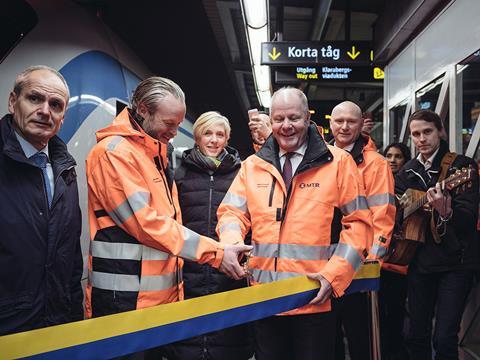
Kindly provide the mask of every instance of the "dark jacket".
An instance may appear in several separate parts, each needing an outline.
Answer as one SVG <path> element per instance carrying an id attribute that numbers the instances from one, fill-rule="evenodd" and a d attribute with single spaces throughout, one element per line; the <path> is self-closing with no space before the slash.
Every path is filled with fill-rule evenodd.
<path id="1" fill-rule="evenodd" d="M 55 180 L 55 190 L 51 209 L 49 211 L 41 170 L 34 165 L 33 161 L 26 158 L 14 132 L 11 115 L 6 115 L 0 122 L 0 325 L 0 335 L 79 320 L 83 319 L 81 279 L 83 268 L 83 263 L 80 243 L 81 221 L 74 160 L 68 152 L 65 144 L 56 136 L 49 140 L 49 154 Z"/>
<path id="2" fill-rule="evenodd" d="M 478 215 L 479 190 L 478 171 L 477 166 L 473 160 L 462 155 L 458 155 L 447 173 L 447 177 L 459 169 L 470 166 L 473 168 L 471 185 L 452 190 L 452 200 L 453 218 L 447 222 L 445 235 L 441 237 L 440 245 L 434 242 L 430 228 L 430 221 L 427 227 L 425 244 L 419 246 L 408 271 L 427 273 L 447 271 L 461 269 L 475 269 L 480 267 L 479 248 L 476 227 Z M 439 151 L 433 161 L 432 167 L 426 172 L 424 167 L 417 159 L 413 159 L 406 163 L 402 169 L 395 177 L 395 193 L 401 195 L 409 188 L 425 191 L 436 184 L 440 174 L 441 168 L 440 164 L 443 157 L 448 151 L 448 145 L 442 139 Z M 438 220 L 438 214 L 435 210 L 435 219 Z"/>
<path id="3" fill-rule="evenodd" d="M 228 153 L 223 159 L 220 165 L 214 171 L 207 168 L 198 158 L 199 151 L 191 149 L 184 152 L 181 164 L 175 173 L 175 181 L 177 185 L 182 216 L 183 225 L 201 234 L 218 240 L 215 230 L 217 223 L 217 209 L 229 188 L 239 169 L 241 161 L 237 150 L 230 147 L 225 147 Z M 253 353 L 252 338 L 249 325 L 241 325 L 187 340 L 173 345 L 168 356 L 169 360 L 176 359 L 249 359 Z M 184 262 L 183 273 L 185 299 L 231 290 L 246 286 L 246 281 L 234 281 L 208 265 L 202 265 L 189 261 Z"/>

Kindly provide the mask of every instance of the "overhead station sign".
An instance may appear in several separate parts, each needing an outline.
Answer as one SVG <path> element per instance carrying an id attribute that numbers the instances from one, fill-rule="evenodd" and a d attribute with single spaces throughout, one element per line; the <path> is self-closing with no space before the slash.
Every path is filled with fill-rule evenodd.
<path id="1" fill-rule="evenodd" d="M 371 64 L 373 60 L 373 53 L 370 42 L 354 41 L 333 41 L 331 42 L 266 42 L 262 43 L 262 65 L 280 66 L 297 65 L 327 65 L 366 66 Z"/>
<path id="2" fill-rule="evenodd" d="M 356 67 L 331 65 L 326 65 L 318 67 L 307 66 L 285 67 L 280 67 L 275 69 L 275 82 L 281 84 L 289 84 L 298 83 L 303 81 L 312 82 L 323 82 L 327 81 L 336 82 L 363 82 L 382 81 L 384 77 L 384 73 L 382 69 L 378 67 L 368 66 L 358 66 Z"/>

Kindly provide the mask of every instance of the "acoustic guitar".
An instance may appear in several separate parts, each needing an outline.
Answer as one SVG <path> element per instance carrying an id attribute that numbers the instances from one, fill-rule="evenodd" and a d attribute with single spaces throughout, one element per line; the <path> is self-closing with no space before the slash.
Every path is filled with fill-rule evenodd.
<path id="1" fill-rule="evenodd" d="M 431 215 L 432 210 L 428 203 L 426 192 L 413 189 L 408 189 L 402 196 L 397 198 L 400 207 L 403 208 L 403 222 L 401 231 L 394 234 L 390 248 L 385 258 L 385 262 L 403 266 L 409 264 L 415 253 L 418 243 L 425 243 L 425 235 Z M 461 190 L 461 185 L 471 187 L 472 174 L 474 170 L 472 167 L 459 169 L 454 173 L 440 183 L 441 189 L 451 191 L 454 189 Z"/>

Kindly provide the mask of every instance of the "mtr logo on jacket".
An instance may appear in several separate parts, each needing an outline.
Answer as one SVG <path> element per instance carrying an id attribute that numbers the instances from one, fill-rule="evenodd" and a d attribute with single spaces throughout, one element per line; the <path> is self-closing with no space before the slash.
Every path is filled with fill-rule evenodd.
<path id="1" fill-rule="evenodd" d="M 266 283 L 311 273 L 320 273 L 331 283 L 335 296 L 341 296 L 350 283 L 355 272 L 365 259 L 367 242 L 371 237 L 371 218 L 357 166 L 350 155 L 342 150 L 327 145 L 313 124 L 308 130 L 308 143 L 305 155 L 292 180 L 291 188 L 288 193 L 282 178 L 278 156 L 278 145 L 273 137 L 269 138 L 260 151 L 245 160 L 218 210 L 218 220 L 217 230 L 221 242 L 241 242 L 251 229 L 253 249 L 248 265 L 253 275 L 252 284 Z M 320 305 L 308 305 L 287 313 L 289 315 L 330 311 L 330 300 Z"/>
<path id="2" fill-rule="evenodd" d="M 318 188 L 320 187 L 320 183 L 316 182 L 314 183 L 301 183 L 297 186 L 301 189 L 308 188 Z"/>

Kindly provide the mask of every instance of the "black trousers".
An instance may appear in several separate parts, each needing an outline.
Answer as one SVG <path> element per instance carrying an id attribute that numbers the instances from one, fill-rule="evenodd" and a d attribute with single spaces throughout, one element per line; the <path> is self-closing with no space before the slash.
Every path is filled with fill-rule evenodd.
<path id="1" fill-rule="evenodd" d="M 473 272 L 469 270 L 461 270 L 437 273 L 421 274 L 409 270 L 408 277 L 408 302 L 410 317 L 410 326 L 407 338 L 407 346 L 411 359 L 420 360 L 432 360 L 432 320 L 435 315 L 435 329 L 433 333 L 433 347 L 435 351 L 435 359 L 458 359 L 458 334 L 466 300 L 472 286 L 473 278 Z"/>
<path id="2" fill-rule="evenodd" d="M 371 329 L 370 324 L 370 314 L 368 302 L 368 293 L 355 293 L 350 295 L 346 295 L 332 300 L 332 305 L 336 316 L 337 328 L 335 355 L 336 360 L 345 360 L 345 348 L 343 340 L 343 329 L 347 339 L 349 352 L 351 360 L 370 360 L 371 341 L 370 340 Z"/>
<path id="3" fill-rule="evenodd" d="M 335 330 L 335 317 L 333 312 L 326 312 L 313 314 L 285 316 L 275 316 L 260 320 L 255 323 L 255 339 L 256 345 L 255 360 L 334 360 Z"/>
<path id="4" fill-rule="evenodd" d="M 382 360 L 400 359 L 404 359 L 408 358 L 404 342 L 404 323 L 406 312 L 407 282 L 407 276 L 389 271 L 381 270 L 381 282 L 379 294 L 379 305 L 380 325 Z"/>

